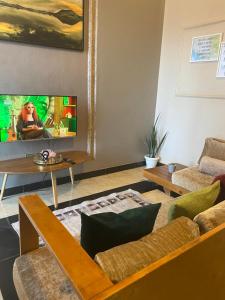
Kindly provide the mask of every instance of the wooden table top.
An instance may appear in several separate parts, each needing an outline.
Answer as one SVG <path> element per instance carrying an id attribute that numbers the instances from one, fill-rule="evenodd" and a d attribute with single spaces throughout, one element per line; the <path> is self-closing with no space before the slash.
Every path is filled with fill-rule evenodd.
<path id="1" fill-rule="evenodd" d="M 25 158 L 21 158 L 13 159 L 2 161 L 0 161 L 0 173 L 15 174 L 36 173 L 44 173 L 51 172 L 59 170 L 67 169 L 73 166 L 74 165 L 73 163 L 64 161 L 60 163 L 52 165 L 38 165 L 33 162 L 33 157 L 29 157 Z M 66 152 L 60 152 L 60 154 L 62 154 L 64 159 L 68 159 L 72 160 L 75 164 L 79 164 L 92 159 L 91 158 L 90 156 L 87 152 L 83 151 L 68 151 Z"/>
<path id="2" fill-rule="evenodd" d="M 159 166 L 154 168 L 146 169 L 144 171 L 144 176 L 148 179 L 158 184 L 171 191 L 173 191 L 177 193 L 182 195 L 183 194 L 189 192 L 189 191 L 183 188 L 172 183 L 172 173 L 169 173 L 168 170 L 168 165 L 162 165 L 164 166 Z M 187 166 L 177 163 L 176 164 L 176 171 L 183 170 L 181 169 L 187 168 Z"/>
<path id="3" fill-rule="evenodd" d="M 169 173 L 168 170 L 168 165 L 164 165 L 160 166 L 154 168 L 146 169 L 145 168 L 144 173 L 150 173 L 164 178 L 171 181 L 172 175 L 172 173 Z M 180 164 L 176 163 L 176 167 L 175 171 L 177 171 L 182 169 L 187 168 L 187 166 Z"/>

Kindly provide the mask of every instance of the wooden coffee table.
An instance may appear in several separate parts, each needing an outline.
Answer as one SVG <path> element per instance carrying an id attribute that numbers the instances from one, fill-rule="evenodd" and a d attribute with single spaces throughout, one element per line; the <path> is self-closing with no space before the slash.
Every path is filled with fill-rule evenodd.
<path id="1" fill-rule="evenodd" d="M 2 161 L 0 161 L 0 174 L 4 174 L 1 190 L 0 197 L 0 202 L 3 198 L 4 192 L 7 179 L 8 175 L 19 175 L 19 174 L 23 175 L 27 174 L 27 175 L 31 174 L 40 173 L 50 173 L 51 175 L 52 187 L 54 203 L 55 208 L 59 207 L 58 206 L 58 197 L 56 185 L 56 179 L 55 175 L 56 171 L 60 171 L 65 169 L 69 169 L 70 176 L 72 184 L 74 183 L 73 168 L 73 164 L 80 164 L 87 161 L 91 159 L 90 155 L 85 151 L 69 151 L 65 152 L 60 152 L 65 160 L 60 163 L 51 165 L 38 165 L 33 162 L 33 157 L 21 158 L 14 159 Z"/>
<path id="2" fill-rule="evenodd" d="M 162 165 L 164 166 L 160 166 L 153 168 L 144 170 L 144 176 L 151 181 L 157 184 L 162 186 L 164 188 L 165 192 L 170 191 L 168 192 L 172 191 L 180 195 L 190 192 L 184 188 L 179 186 L 172 183 L 172 174 L 168 172 L 168 166 L 166 165 Z M 176 171 L 186 168 L 186 166 L 176 163 Z"/>

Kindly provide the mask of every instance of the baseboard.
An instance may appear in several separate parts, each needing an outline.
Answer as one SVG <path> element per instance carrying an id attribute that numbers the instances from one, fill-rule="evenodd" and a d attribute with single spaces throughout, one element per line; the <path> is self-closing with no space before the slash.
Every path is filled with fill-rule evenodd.
<path id="1" fill-rule="evenodd" d="M 135 163 L 118 166 L 113 167 L 89 172 L 85 173 L 77 174 L 75 176 L 75 180 L 80 180 L 98 176 L 117 172 L 134 168 L 144 166 L 146 162 L 142 161 L 141 162 L 137 162 Z M 9 196 L 21 193 L 28 192 L 48 187 L 52 186 L 51 185 L 51 180 L 45 180 L 38 182 L 10 188 L 5 189 L 4 196 Z M 66 183 L 70 182 L 70 178 L 71 177 L 67 176 L 66 177 L 62 177 L 57 179 L 57 185 L 65 184 Z"/>

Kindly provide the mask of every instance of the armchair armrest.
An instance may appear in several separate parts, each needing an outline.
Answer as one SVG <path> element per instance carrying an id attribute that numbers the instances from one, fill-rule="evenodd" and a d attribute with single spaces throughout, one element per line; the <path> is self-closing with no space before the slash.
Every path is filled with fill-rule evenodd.
<path id="1" fill-rule="evenodd" d="M 53 215 L 51 211 L 43 202 L 38 195 L 31 195 L 20 197 L 19 204 L 20 237 L 20 251 L 21 255 L 39 248 L 38 239 L 39 234 L 43 238 L 49 250 L 54 256 L 74 286 L 76 290 L 82 299 L 89 299 L 105 290 L 113 285 L 105 274 L 87 254 L 75 239 L 70 234 L 57 218 Z"/>

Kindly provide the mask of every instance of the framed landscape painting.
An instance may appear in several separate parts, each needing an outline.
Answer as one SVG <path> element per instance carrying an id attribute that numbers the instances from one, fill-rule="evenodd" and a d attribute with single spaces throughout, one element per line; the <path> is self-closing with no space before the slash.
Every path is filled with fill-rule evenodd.
<path id="1" fill-rule="evenodd" d="M 75 50 L 83 50 L 83 0 L 0 0 L 0 39 L 10 41 L 20 42 L 32 44 L 36 44 L 45 46 L 63 48 Z"/>

